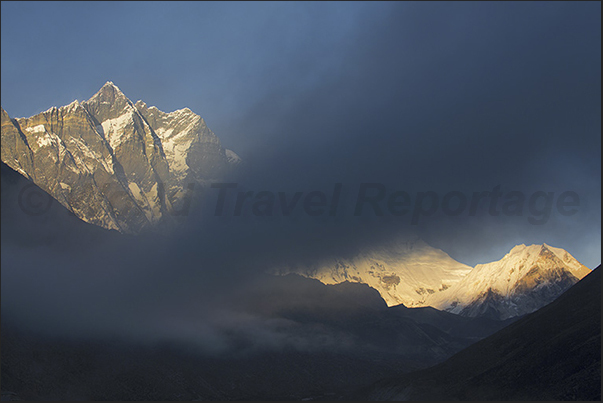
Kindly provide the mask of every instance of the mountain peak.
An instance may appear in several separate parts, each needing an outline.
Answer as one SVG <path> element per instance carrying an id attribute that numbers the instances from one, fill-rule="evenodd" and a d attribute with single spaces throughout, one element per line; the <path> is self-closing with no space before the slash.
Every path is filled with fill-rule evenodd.
<path id="1" fill-rule="evenodd" d="M 108 103 L 113 104 L 116 100 L 121 99 L 129 101 L 123 92 L 111 81 L 107 81 L 100 89 L 100 90 L 87 101 L 87 103 L 91 103 L 97 100 L 102 103 Z"/>
<path id="2" fill-rule="evenodd" d="M 517 254 L 522 252 L 528 247 L 524 244 L 518 244 L 511 249 L 508 254 L 509 255 Z"/>
<path id="3" fill-rule="evenodd" d="M 118 90 L 120 89 L 111 81 L 107 81 L 103 86 L 103 88 L 106 87 L 112 87 Z"/>
<path id="4" fill-rule="evenodd" d="M 172 116 L 189 115 L 197 115 L 187 107 L 185 107 L 168 113 L 168 115 Z"/>
<path id="5" fill-rule="evenodd" d="M 515 257 L 523 256 L 526 258 L 530 256 L 535 257 L 544 254 L 551 253 L 556 256 L 556 250 L 559 248 L 554 248 L 544 242 L 543 244 L 530 244 L 532 245 L 519 244 L 514 247 L 507 253 L 503 259 L 511 259 Z"/>
<path id="6" fill-rule="evenodd" d="M 64 109 L 69 111 L 74 110 L 81 106 L 78 100 L 77 99 L 75 100 L 69 104 L 61 107 L 58 109 Z"/>

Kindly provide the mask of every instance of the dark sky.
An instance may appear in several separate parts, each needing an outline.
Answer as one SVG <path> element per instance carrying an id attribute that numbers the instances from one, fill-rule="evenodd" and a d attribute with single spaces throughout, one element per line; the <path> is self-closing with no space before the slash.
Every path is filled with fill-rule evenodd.
<path id="1" fill-rule="evenodd" d="M 2 105 L 12 117 L 32 115 L 53 106 L 89 98 L 106 80 L 113 80 L 133 101 L 141 99 L 167 112 L 187 106 L 204 118 L 226 147 L 234 150 L 248 163 L 246 183 L 251 190 L 311 191 L 342 182 L 352 201 L 361 182 L 383 183 L 389 191 L 436 191 L 440 197 L 454 189 L 469 195 L 501 185 L 502 191 L 521 190 L 529 197 L 535 191 L 555 192 L 574 191 L 581 197 L 578 215 L 561 217 L 554 208 L 545 225 L 529 225 L 527 215 L 503 219 L 460 217 L 434 221 L 450 223 L 442 231 L 431 229 L 423 237 L 470 265 L 499 258 L 516 243 L 547 243 L 568 249 L 591 268 L 600 262 L 600 3 L 378 3 L 280 4 L 150 3 L 142 7 L 136 3 L 2 3 Z"/>
<path id="2" fill-rule="evenodd" d="M 28 116 L 93 95 L 108 79 L 116 83 L 132 101 L 140 99 L 167 112 L 186 107 L 201 115 L 225 145 L 243 157 L 245 170 L 236 179 L 241 190 L 296 193 L 323 190 L 330 193 L 337 182 L 344 186 L 339 214 L 334 218 L 305 216 L 260 218 L 247 211 L 240 217 L 206 217 L 196 221 L 165 248 L 166 265 L 197 259 L 201 244 L 214 251 L 205 256 L 224 273 L 244 263 L 262 268 L 274 261 L 335 252 L 391 238 L 409 229 L 420 234 L 427 242 L 470 266 L 499 259 L 516 244 L 545 243 L 566 249 L 591 269 L 601 262 L 601 3 L 550 2 L 494 3 L 405 2 L 401 3 L 29 3 L 2 2 L 2 106 L 13 117 Z M 388 193 L 407 191 L 415 203 L 418 192 L 433 191 L 440 199 L 453 190 L 469 196 L 500 186 L 501 192 L 520 191 L 527 197 L 522 216 L 492 215 L 485 204 L 471 217 L 466 210 L 454 218 L 439 210 L 431 217 L 420 217 L 419 225 L 410 225 L 411 215 L 353 216 L 353 208 L 361 183 L 381 183 Z M 543 224 L 530 223 L 529 197 L 539 191 L 554 193 L 552 209 Z M 555 207 L 560 193 L 571 191 L 580 197 L 576 215 L 564 216 Z"/>

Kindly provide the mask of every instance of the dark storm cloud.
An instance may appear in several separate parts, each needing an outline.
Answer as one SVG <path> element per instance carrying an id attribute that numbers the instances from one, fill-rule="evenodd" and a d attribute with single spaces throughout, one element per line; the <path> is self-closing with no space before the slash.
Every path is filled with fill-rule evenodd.
<path id="1" fill-rule="evenodd" d="M 240 180 L 255 190 L 328 188 L 338 181 L 355 190 L 361 182 L 384 183 L 390 190 L 435 191 L 442 197 L 447 191 L 490 191 L 498 184 L 506 191 L 519 190 L 529 195 L 536 191 L 555 192 L 574 191 L 580 195 L 582 210 L 571 221 L 554 213 L 548 223 L 535 228 L 525 218 L 501 225 L 485 217 L 489 230 L 480 229 L 480 240 L 485 231 L 494 243 L 548 242 L 577 252 L 595 266 L 598 252 L 583 247 L 590 237 L 600 238 L 600 90 L 600 24 L 597 4 L 479 4 L 405 3 L 392 5 L 386 15 L 367 15 L 339 52 L 340 66 L 322 75 L 315 85 L 294 92 L 286 80 L 223 131 L 244 133 L 239 150 L 249 165 L 249 177 Z M 474 219 L 454 221 L 457 242 L 476 242 Z M 434 223 L 427 236 L 437 239 L 440 223 L 449 234 L 445 222 Z M 313 58 L 311 50 L 297 54 L 292 63 Z M 264 78 L 267 89 L 275 87 L 269 70 Z"/>
<path id="2" fill-rule="evenodd" d="M 284 348 L 306 351 L 348 349 L 356 345 L 352 337 L 344 332 L 247 310 L 245 294 L 250 303 L 261 302 L 264 297 L 263 274 L 279 263 L 309 258 L 306 253 L 345 252 L 346 245 L 331 236 L 330 245 L 325 245 L 317 239 L 303 239 L 297 225 L 274 226 L 256 222 L 225 225 L 219 221 L 191 219 L 190 230 L 167 235 L 153 234 L 129 236 L 103 230 L 80 221 L 55 202 L 44 215 L 30 215 L 19 203 L 21 193 L 28 185 L 24 178 L 4 166 L 2 182 L 2 325 L 11 328 L 18 327 L 71 338 L 116 338 L 152 344 L 166 341 L 179 343 L 209 354 L 242 353 Z M 325 232 L 323 226 L 304 224 L 305 231 Z M 294 238 L 300 242 L 296 249 L 291 243 Z M 280 308 L 277 303 L 271 305 L 276 312 Z"/>
<path id="3" fill-rule="evenodd" d="M 250 335 L 280 346 L 299 328 L 283 334 L 259 318 L 243 319 L 235 312 L 216 313 L 217 307 L 232 298 L 260 273 L 288 262 L 351 254 L 358 248 L 385 240 L 408 230 L 417 232 L 430 244 L 471 265 L 499 259 L 517 243 L 548 243 L 568 250 L 591 268 L 600 262 L 600 7 L 598 3 L 393 3 L 366 10 L 336 46 L 323 46 L 316 34 L 288 49 L 273 44 L 264 69 L 253 70 L 250 84 L 234 94 L 246 96 L 232 119 L 208 123 L 215 133 L 244 158 L 243 171 L 229 180 L 238 183 L 237 191 L 306 192 L 320 190 L 330 194 L 335 183 L 343 184 L 342 211 L 335 217 L 311 217 L 299 211 L 291 216 L 257 217 L 249 209 L 240 216 L 213 216 L 218 190 L 207 188 L 201 210 L 192 210 L 186 227 L 171 237 L 111 237 L 67 254 L 57 248 L 57 236 L 30 245 L 31 239 L 4 240 L 5 234 L 18 233 L 19 222 L 3 226 L 2 283 L 3 312 L 39 326 L 91 332 L 110 329 L 120 334 L 202 335 L 218 351 L 226 345 L 220 329 L 236 327 Z M 475 217 L 434 215 L 411 227 L 408 217 L 353 215 L 353 206 L 361 182 L 382 183 L 388 191 L 433 191 L 441 197 L 454 189 L 469 195 L 497 187 L 526 193 L 575 191 L 581 197 L 580 213 L 567 218 L 554 212 L 543 226 L 530 224 L 527 213 L 520 217 L 491 216 L 483 205 Z M 326 27 L 339 21 L 318 18 L 314 29 L 328 33 Z M 311 9 L 304 18 L 313 21 Z"/>
<path id="4" fill-rule="evenodd" d="M 596 130 L 599 123 L 599 25 L 589 6 L 516 4 L 403 4 L 393 6 L 386 20 L 368 20 L 359 26 L 342 53 L 341 69 L 331 71 L 313 87 L 291 94 L 283 82 L 281 92 L 276 90 L 250 109 L 236 130 L 245 133 L 261 158 L 253 158 L 253 164 L 263 164 L 262 175 L 288 177 L 294 173 L 311 171 L 307 181 L 314 182 L 325 177 L 352 180 L 375 179 L 398 183 L 402 181 L 440 186 L 444 183 L 469 184 L 530 180 L 529 162 L 543 156 L 576 155 L 585 160 L 597 161 L 600 138 Z M 313 58 L 311 52 L 298 55 L 297 59 Z M 556 166 L 552 157 L 549 165 Z"/>

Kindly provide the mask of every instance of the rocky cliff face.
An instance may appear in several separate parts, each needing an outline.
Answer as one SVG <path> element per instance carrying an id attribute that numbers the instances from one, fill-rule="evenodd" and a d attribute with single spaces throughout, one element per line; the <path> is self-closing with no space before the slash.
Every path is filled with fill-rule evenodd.
<path id="1" fill-rule="evenodd" d="M 179 207 L 191 189 L 212 180 L 217 180 L 241 161 L 233 151 L 223 149 L 218 139 L 201 118 L 187 108 L 168 113 L 163 112 L 140 101 L 134 104 L 111 82 L 107 82 L 92 98 L 81 103 L 77 101 L 59 108 L 54 107 L 30 118 L 11 119 L 4 109 L 1 110 L 2 149 L 1 156 L 3 162 L 32 181 L 81 219 L 92 224 L 126 233 L 138 233 L 146 229 L 169 224 L 173 216 L 180 213 Z"/>

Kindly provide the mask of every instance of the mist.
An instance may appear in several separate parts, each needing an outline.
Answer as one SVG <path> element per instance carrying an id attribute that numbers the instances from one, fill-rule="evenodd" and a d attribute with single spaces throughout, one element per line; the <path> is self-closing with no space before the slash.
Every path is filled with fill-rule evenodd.
<path id="1" fill-rule="evenodd" d="M 228 195 L 225 213 L 216 216 L 219 188 L 200 189 L 183 225 L 171 234 L 145 234 L 135 237 L 96 230 L 70 216 L 59 206 L 41 218 L 23 216 L 15 202 L 24 182 L 3 186 L 2 267 L 2 321 L 73 337 L 122 337 L 152 343 L 163 339 L 186 340 L 210 354 L 230 351 L 236 343 L 229 334 L 240 333 L 254 349 L 326 349 L 354 344 L 346 336 L 288 321 L 249 314 L 230 304 L 256 285 L 266 272 L 293 261 L 312 261 L 330 256 L 351 256 L 358 250 L 412 233 L 470 266 L 500 259 L 516 244 L 545 243 L 565 249 L 590 269 L 601 263 L 601 160 L 600 3 L 453 3 L 380 3 L 373 6 L 299 4 L 271 6 L 263 5 L 248 11 L 262 22 L 254 25 L 244 12 L 207 6 L 207 15 L 226 15 L 227 27 L 218 29 L 219 45 L 208 46 L 192 17 L 184 18 L 181 49 L 167 51 L 165 58 L 183 59 L 179 74 L 166 74 L 167 62 L 141 63 L 145 49 L 120 48 L 110 57 L 125 56 L 125 71 L 103 60 L 103 69 L 61 76 L 61 88 L 34 79 L 36 66 L 16 77 L 17 61 L 2 65 L 2 102 L 11 117 L 34 114 L 51 106 L 89 97 L 110 78 L 133 100 L 140 99 L 167 111 L 187 106 L 203 117 L 225 146 L 240 155 L 244 163 L 226 182 L 238 184 Z M 405 190 L 416 200 L 419 192 L 434 192 L 441 200 L 448 192 L 490 192 L 498 185 L 503 193 L 518 191 L 529 197 L 536 192 L 573 192 L 580 197 L 576 215 L 564 216 L 553 206 L 545 222 L 533 225 L 527 202 L 521 215 L 490 214 L 487 202 L 480 204 L 475 214 L 445 214 L 441 208 L 412 225 L 411 216 L 377 215 L 368 208 L 356 216 L 354 210 L 362 184 L 381 184 L 388 194 Z M 301 199 L 291 214 L 257 215 L 250 201 L 238 216 L 233 214 L 237 192 L 285 192 L 288 201 L 297 193 L 323 192 L 330 197 L 336 184 L 342 184 L 337 214 L 308 215 Z M 15 35 L 3 17 L 2 56 L 11 51 L 6 39 Z M 281 18 L 299 13 L 303 16 L 289 28 Z M 88 67 L 88 51 L 74 65 Z M 205 53 L 199 60 L 193 55 L 198 44 Z M 173 11 L 199 6 L 178 4 Z M 240 31 L 226 32 L 240 22 Z M 149 11 L 151 22 L 159 17 Z"/>

